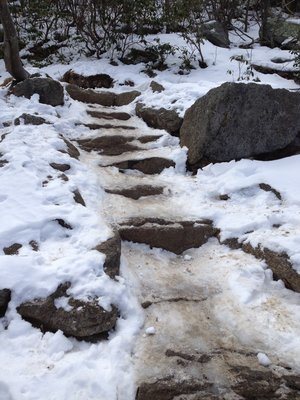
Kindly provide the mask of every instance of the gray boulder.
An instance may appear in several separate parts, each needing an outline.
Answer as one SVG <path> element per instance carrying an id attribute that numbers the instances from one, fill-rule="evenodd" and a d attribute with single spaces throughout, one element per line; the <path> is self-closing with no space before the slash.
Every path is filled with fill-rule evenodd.
<path id="1" fill-rule="evenodd" d="M 29 78 L 17 84 L 11 89 L 11 93 L 19 97 L 23 96 L 29 99 L 32 95 L 37 94 L 40 96 L 40 102 L 44 104 L 48 104 L 52 106 L 64 105 L 64 91 L 62 86 L 59 82 L 54 80 L 50 78 L 44 78 L 36 77 L 34 78 Z"/>
<path id="2" fill-rule="evenodd" d="M 147 107 L 141 103 L 137 103 L 136 108 L 136 115 L 142 119 L 148 126 L 157 129 L 164 129 L 169 133 L 174 136 L 179 136 L 179 132 L 183 121 L 179 116 L 175 110 L 168 110 L 164 108 L 154 109 L 156 108 Z"/>
<path id="3" fill-rule="evenodd" d="M 74 299 L 67 294 L 67 291 L 70 287 L 70 283 L 66 283 L 59 286 L 55 292 L 46 298 L 36 299 L 22 304 L 16 309 L 22 318 L 43 331 L 49 331 L 54 332 L 61 330 L 66 336 L 70 336 L 82 340 L 93 342 L 103 338 L 109 330 L 113 329 L 116 323 L 118 316 L 118 311 L 113 305 L 111 311 L 107 311 L 97 304 L 96 300 L 85 302 L 81 300 Z M 59 303 L 55 301 L 61 297 L 67 297 L 69 310 L 59 307 Z"/>
<path id="4" fill-rule="evenodd" d="M 294 141 L 300 131 L 300 120 L 299 116 L 300 102 L 300 94 L 283 89 L 273 89 L 268 85 L 260 85 L 252 83 L 247 84 L 239 83 L 225 83 L 219 87 L 211 90 L 204 96 L 196 101 L 186 112 L 180 134 L 181 145 L 188 147 L 188 160 L 191 165 L 201 162 L 220 162 L 274 152 L 279 149 L 283 149 Z"/>
<path id="5" fill-rule="evenodd" d="M 267 23 L 263 34 L 262 28 L 260 31 L 260 39 L 263 44 L 273 48 L 274 47 L 279 47 L 283 49 L 290 50 L 300 50 L 300 25 L 285 19 L 277 17 L 272 17 L 267 20 Z"/>
<path id="6" fill-rule="evenodd" d="M 203 25 L 202 29 L 202 33 L 205 39 L 206 39 L 210 42 L 216 46 L 224 48 L 229 48 L 230 44 L 228 33 L 228 31 L 224 29 L 223 25 L 219 22 L 215 21 L 211 21 Z"/>

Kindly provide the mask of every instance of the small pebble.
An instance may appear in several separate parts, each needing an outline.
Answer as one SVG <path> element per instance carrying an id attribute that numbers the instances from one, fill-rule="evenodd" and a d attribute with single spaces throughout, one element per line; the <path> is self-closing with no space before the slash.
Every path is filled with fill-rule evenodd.
<path id="1" fill-rule="evenodd" d="M 191 256 L 187 254 L 185 255 L 183 256 L 185 257 L 183 257 L 185 261 L 189 261 L 192 260 L 192 256 Z"/>

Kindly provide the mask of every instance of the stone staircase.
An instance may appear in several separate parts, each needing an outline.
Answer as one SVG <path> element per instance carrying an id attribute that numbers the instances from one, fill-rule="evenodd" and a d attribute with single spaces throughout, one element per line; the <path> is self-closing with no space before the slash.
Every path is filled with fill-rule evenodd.
<path id="1" fill-rule="evenodd" d="M 172 174 L 177 174 L 178 179 L 192 181 L 193 177 L 184 175 L 181 167 L 177 161 L 184 152 L 179 146 L 178 139 L 171 137 L 165 132 L 148 128 L 136 117 L 114 104 L 110 107 L 97 104 L 94 95 L 92 103 L 87 105 L 87 111 L 90 121 L 81 123 L 87 128 L 86 135 L 77 139 L 77 144 L 81 151 L 81 160 L 97 171 L 100 183 L 106 191 L 104 206 L 106 218 L 122 238 L 121 274 L 129 282 L 145 313 L 145 325 L 137 339 L 132 358 L 136 377 L 136 400 L 229 400 L 300 399 L 300 378 L 290 368 L 282 364 L 272 353 L 272 366 L 259 365 L 257 354 L 263 347 L 263 343 L 242 342 L 219 318 L 219 314 L 236 306 L 230 296 L 230 290 L 223 280 L 223 276 L 218 271 L 218 265 L 226 263 L 228 269 L 255 262 L 254 256 L 221 245 L 218 239 L 219 232 L 210 220 L 185 218 L 181 211 L 168 208 L 168 199 L 176 195 Z M 98 251 L 110 252 L 110 243 L 104 248 L 99 247 Z M 118 246 L 117 239 L 113 237 L 111 247 Z M 168 175 L 168 167 L 175 169 Z M 84 101 L 89 103 L 85 93 Z"/>

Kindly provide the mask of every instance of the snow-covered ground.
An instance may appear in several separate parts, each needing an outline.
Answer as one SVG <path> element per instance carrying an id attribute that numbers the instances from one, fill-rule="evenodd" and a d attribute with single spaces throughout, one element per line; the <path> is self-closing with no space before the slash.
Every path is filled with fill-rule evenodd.
<path id="1" fill-rule="evenodd" d="M 184 171 L 186 149 L 179 149 L 179 140 L 166 134 L 156 143 L 145 146 L 147 154 L 167 156 L 177 162 L 176 168 L 167 169 L 158 176 L 146 176 L 133 172 L 119 174 L 116 168 L 99 168 L 99 161 L 105 164 L 105 157 L 84 153 L 79 161 L 61 152 L 67 148 L 60 134 L 69 139 L 92 137 L 90 130 L 75 124 L 92 122 L 86 113 L 87 106 L 67 98 L 64 106 L 54 108 L 39 103 L 36 96 L 29 100 L 7 95 L 7 88 L 0 87 L 0 153 L 7 162 L 0 170 L 0 250 L 15 243 L 23 245 L 18 255 L 0 255 L 0 288 L 11 288 L 12 297 L 7 314 L 0 322 L 0 400 L 94 400 L 133 400 L 135 395 L 135 381 L 132 355 L 137 335 L 150 326 L 143 326 L 145 316 L 139 300 L 141 285 L 129 265 L 143 269 L 150 262 L 149 283 L 155 274 L 167 284 L 169 277 L 164 275 L 175 263 L 180 268 L 187 265 L 192 274 L 191 282 L 200 281 L 217 294 L 212 312 L 223 329 L 259 353 L 258 359 L 261 364 L 268 364 L 267 353 L 272 362 L 283 363 L 300 372 L 300 295 L 286 289 L 281 281 L 275 282 L 265 264 L 239 251 L 232 251 L 213 240 L 200 249 L 188 251 L 185 259 L 162 250 L 152 250 L 142 245 L 125 248 L 121 266 L 121 277 L 115 282 L 103 272 L 104 255 L 92 249 L 111 236 L 111 224 L 136 216 L 152 216 L 176 219 L 210 218 L 221 231 L 223 239 L 233 237 L 287 253 L 299 273 L 300 269 L 300 196 L 299 181 L 300 155 L 269 162 L 244 160 L 207 166 L 194 177 Z M 153 93 L 149 86 L 151 79 L 141 71 L 145 66 L 110 65 L 108 60 L 83 60 L 70 65 L 52 65 L 42 70 L 58 80 L 70 68 L 82 74 L 108 73 L 115 80 L 114 93 L 130 90 L 122 84 L 127 80 L 134 82 L 134 88 L 142 93 L 138 100 L 155 107 L 176 108 L 181 115 L 198 98 L 212 88 L 244 76 L 244 67 L 229 58 L 242 54 L 253 63 L 273 66 L 271 59 L 278 56 L 291 59 L 289 52 L 254 45 L 253 51 L 238 48 L 222 49 L 205 42 L 203 51 L 209 68 L 192 70 L 189 75 L 178 75 L 178 56 L 169 57 L 169 70 L 159 72 L 155 80 L 166 88 L 162 93 Z M 92 344 L 65 337 L 61 332 L 43 334 L 21 318 L 15 309 L 22 302 L 51 294 L 61 282 L 72 282 L 71 294 L 77 298 L 97 297 L 105 309 L 113 302 L 121 312 L 115 331 L 110 334 L 108 341 Z M 162 196 L 135 201 L 104 193 L 103 186 L 123 187 L 140 182 L 159 185 L 166 187 Z M 6 122 L 11 122 L 23 113 L 37 113 L 51 123 L 39 126 L 25 125 L 4 127 Z M 299 85 L 278 76 L 255 73 L 255 77 L 275 88 L 299 89 Z M 66 181 L 49 164 L 54 162 L 70 164 Z M 268 184 L 281 193 L 282 200 L 258 187 L 260 183 Z M 139 133 L 154 134 L 142 121 L 132 117 Z M 183 45 L 182 39 L 173 34 L 160 36 L 161 40 Z M 78 188 L 87 206 L 75 203 L 73 192 Z M 73 230 L 66 230 L 56 222 L 59 218 L 70 224 Z M 134 115 L 134 103 L 121 109 Z M 1 81 L 8 76 L 0 60 Z M 218 200 L 221 194 L 229 194 L 230 200 Z M 38 251 L 32 250 L 31 241 L 37 242 Z M 123 156 L 117 156 L 112 161 L 121 161 Z M 282 67 L 292 67 L 292 60 Z M 142 158 L 145 153 L 141 152 L 134 157 Z M 36 72 L 35 68 L 28 66 L 29 72 Z M 159 326 L 152 332 L 159 334 Z M 131 248 L 134 258 L 128 253 Z"/>

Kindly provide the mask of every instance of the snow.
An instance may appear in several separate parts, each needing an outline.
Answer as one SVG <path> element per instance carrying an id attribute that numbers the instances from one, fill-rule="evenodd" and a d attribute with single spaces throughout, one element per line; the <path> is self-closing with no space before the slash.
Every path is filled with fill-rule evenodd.
<path id="1" fill-rule="evenodd" d="M 1 278 L 0 289 L 8 287 L 12 290 L 12 299 L 5 317 L 0 322 L 1 349 L 0 386 L 0 399 L 79 399 L 83 398 L 94 399 L 113 399 L 117 396 L 124 400 L 132 397 L 134 389 L 131 368 L 130 354 L 134 338 L 143 320 L 140 307 L 131 296 L 126 280 L 112 281 L 103 271 L 104 255 L 93 250 L 95 246 L 109 238 L 112 233 L 101 212 L 104 193 L 97 176 L 79 161 L 60 151 L 67 148 L 60 134 L 73 130 L 80 107 L 70 104 L 55 108 L 38 103 L 36 96 L 29 100 L 12 97 L 7 101 L 5 97 L 6 89 L 0 89 L 0 123 L 10 122 L 24 112 L 37 113 L 52 123 L 39 126 L 13 126 L 1 129 L 2 138 L 6 135 L 0 144 L 0 152 L 8 162 L 0 171 L 1 196 L 0 201 L 1 224 L 0 231 L 0 249 L 20 242 L 19 256 L 1 255 Z M 70 295 L 84 300 L 91 296 L 99 298 L 99 304 L 109 310 L 111 302 L 119 308 L 121 315 L 115 331 L 111 333 L 109 342 L 90 345 L 66 338 L 61 332 L 43 334 L 21 318 L 15 309 L 20 303 L 53 293 L 59 284 L 67 281 L 71 282 Z M 62 173 L 49 166 L 52 162 L 69 164 L 71 168 L 65 172 L 69 180 L 64 182 L 60 177 Z M 73 192 L 76 188 L 82 193 L 87 207 L 74 203 Z M 67 298 L 58 298 L 55 306 L 68 309 Z M 56 222 L 61 218 L 73 228 L 65 229 Z M 37 252 L 29 245 L 34 240 L 39 248 Z"/>
<path id="2" fill-rule="evenodd" d="M 262 353 L 258 353 L 257 356 L 258 360 L 260 364 L 266 367 L 270 366 L 272 363 L 266 354 Z"/>
<path id="3" fill-rule="evenodd" d="M 164 132 L 150 129 L 133 116 L 134 123 L 143 134 L 164 135 L 156 142 L 148 145 L 134 155 L 139 159 L 152 156 L 168 157 L 176 162 L 176 167 L 164 170 L 160 175 L 153 177 L 131 171 L 120 175 L 116 168 L 99 168 L 99 160 L 103 165 L 124 160 L 127 156 L 108 157 L 85 154 L 77 161 L 61 151 L 67 149 L 61 135 L 70 140 L 99 134 L 77 124 L 96 122 L 86 114 L 87 106 L 67 98 L 65 106 L 53 108 L 39 103 L 36 95 L 30 99 L 7 97 L 7 89 L 0 86 L 0 152 L 8 162 L 0 170 L 0 232 L 1 270 L 0 289 L 8 287 L 12 290 L 12 298 L 5 318 L 0 320 L 0 400 L 79 400 L 134 400 L 135 388 L 132 356 L 136 337 L 141 331 L 150 336 L 158 332 L 157 326 L 144 326 L 144 313 L 141 308 L 135 281 L 131 272 L 130 256 L 126 249 L 121 261 L 121 275 L 115 282 L 102 271 L 105 256 L 92 249 L 112 235 L 111 223 L 136 216 L 156 216 L 168 219 L 193 219 L 210 218 L 221 231 L 222 239 L 236 237 L 255 246 L 259 243 L 273 250 L 285 252 L 290 258 L 296 271 L 300 273 L 300 218 L 299 205 L 300 193 L 299 178 L 300 156 L 265 162 L 250 160 L 209 165 L 192 177 L 185 170 L 187 148 L 179 149 L 179 138 L 172 138 Z M 211 241 L 200 249 L 190 250 L 182 257 L 143 245 L 132 245 L 135 265 L 149 285 L 155 274 L 146 263 L 160 271 L 161 286 L 172 294 L 172 283 L 167 272 L 184 276 L 190 285 L 204 282 L 208 293 L 214 293 L 213 313 L 222 326 L 235 338 L 259 351 L 257 358 L 260 365 L 269 366 L 274 358 L 299 370 L 300 296 L 286 289 L 281 281 L 275 281 L 264 263 Z M 70 65 L 55 64 L 42 69 L 58 80 L 69 69 L 85 74 L 108 73 L 115 81 L 112 91 L 140 90 L 142 94 L 137 100 L 149 106 L 175 108 L 182 117 L 195 100 L 223 82 L 237 80 L 239 73 L 238 61 L 230 61 L 231 56 L 244 55 L 249 61 L 263 65 L 276 65 L 269 60 L 275 57 L 291 58 L 289 52 L 254 45 L 253 51 L 238 48 L 241 39 L 235 37 L 232 49 L 220 49 L 205 41 L 203 50 L 209 66 L 206 70 L 195 69 L 188 75 L 178 75 L 179 55 L 169 56 L 169 68 L 153 78 L 166 88 L 162 93 L 153 93 L 149 86 L 151 79 L 142 72 L 144 64 L 111 66 L 108 60 L 79 60 Z M 50 295 L 62 282 L 71 282 L 70 296 L 84 300 L 94 296 L 107 311 L 113 303 L 121 310 L 116 329 L 110 333 L 108 341 L 92 344 L 65 337 L 61 331 L 43 334 L 21 319 L 15 308 L 23 302 Z M 163 185 L 165 189 L 159 201 L 145 197 L 137 201 L 106 195 L 104 186 L 122 187 L 140 182 L 147 184 Z M 51 123 L 38 126 L 3 126 L 7 122 L 11 122 L 23 113 L 36 113 Z M 255 73 L 262 83 L 299 91 L 299 86 L 278 76 Z M 53 169 L 49 163 L 68 163 L 71 168 L 65 172 L 69 180 L 63 182 L 60 172 Z M 174 34 L 159 35 L 160 40 L 183 46 L 183 40 Z M 2 249 L 18 242 L 23 246 L 15 256 L 4 255 Z M 258 187 L 260 183 L 268 184 L 281 193 L 282 200 Z M 78 188 L 86 203 L 86 208 L 74 202 L 73 193 Z M 56 307 L 69 310 L 68 298 L 62 297 L 55 301 Z M 121 109 L 134 115 L 135 102 Z M 61 218 L 73 228 L 65 229 L 56 222 Z M 8 76 L 0 59 L 1 81 Z M 174 267 L 178 262 L 184 264 L 184 273 Z M 132 88 L 122 85 L 128 79 L 136 85 Z M 221 194 L 229 195 L 229 201 L 219 201 Z M 36 253 L 30 244 L 34 240 L 39 248 Z M 292 61 L 288 61 L 282 68 L 290 68 Z M 29 72 L 38 71 L 29 65 Z M 253 25 L 249 33 L 256 32 Z"/>
<path id="4" fill-rule="evenodd" d="M 151 335 L 155 335 L 156 331 L 155 327 L 152 326 L 145 329 L 145 331 L 146 335 L 151 336 Z"/>

